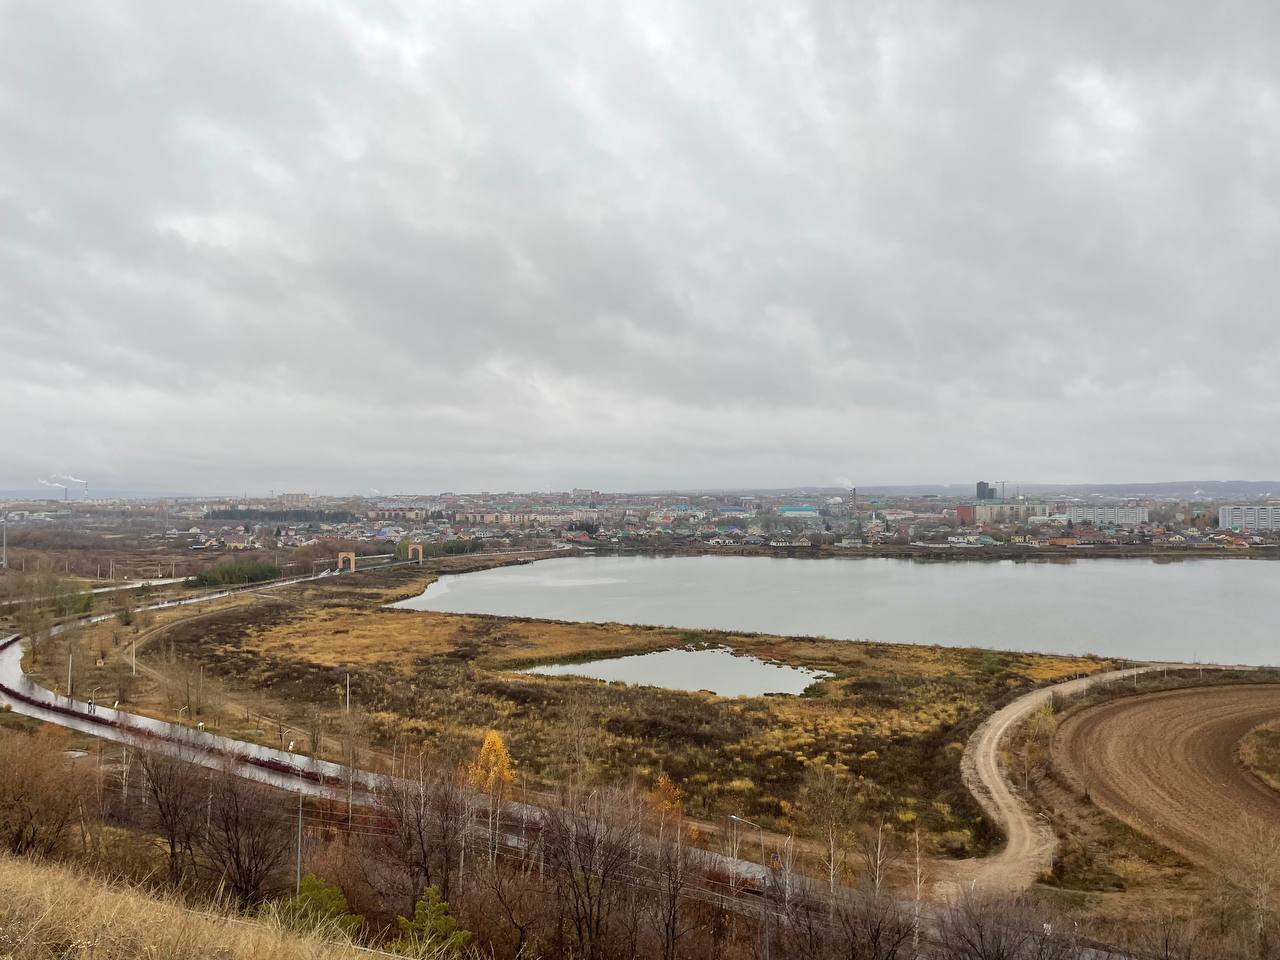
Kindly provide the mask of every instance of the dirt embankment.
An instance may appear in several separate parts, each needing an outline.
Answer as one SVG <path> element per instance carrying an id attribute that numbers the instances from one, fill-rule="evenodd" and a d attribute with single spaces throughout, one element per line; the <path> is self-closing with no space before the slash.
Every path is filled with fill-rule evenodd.
<path id="1" fill-rule="evenodd" d="M 1237 744 L 1252 728 L 1280 717 L 1280 683 L 1181 689 L 1120 699 L 1089 708 L 1068 717 L 1059 727 L 1053 745 L 1053 760 L 1068 783 L 1107 813 L 1194 862 L 1215 869 L 1230 868 L 1248 854 L 1252 840 L 1245 822 L 1280 823 L 1280 796 L 1243 768 L 1236 757 Z"/>

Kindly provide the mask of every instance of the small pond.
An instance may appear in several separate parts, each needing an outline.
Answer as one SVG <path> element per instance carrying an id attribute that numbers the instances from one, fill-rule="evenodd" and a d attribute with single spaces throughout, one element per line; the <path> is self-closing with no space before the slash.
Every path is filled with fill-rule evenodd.
<path id="1" fill-rule="evenodd" d="M 754 657 L 735 655 L 728 647 L 697 649 L 676 649 L 577 663 L 543 665 L 527 669 L 526 673 L 554 676 L 582 676 L 601 680 L 687 691 L 708 690 L 720 696 L 730 697 L 772 694 L 800 694 L 815 682 L 831 675 L 821 671 L 770 663 Z"/>

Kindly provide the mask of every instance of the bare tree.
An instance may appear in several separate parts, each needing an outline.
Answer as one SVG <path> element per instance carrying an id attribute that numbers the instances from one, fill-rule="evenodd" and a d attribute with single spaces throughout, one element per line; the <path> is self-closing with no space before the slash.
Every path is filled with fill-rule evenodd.
<path id="1" fill-rule="evenodd" d="M 565 724 L 569 739 L 569 753 L 573 760 L 572 781 L 580 787 L 589 780 L 595 756 L 599 748 L 600 732 L 595 712 L 590 701 L 590 691 L 583 689 L 574 689 L 567 698 L 564 708 Z"/>
<path id="2" fill-rule="evenodd" d="M 206 771 L 194 765 L 195 749 L 180 745 L 176 756 L 144 749 L 138 756 L 148 803 L 144 808 L 144 824 L 165 840 L 168 848 L 170 882 L 176 885 L 181 881 L 184 871 L 184 862 L 191 862 L 197 832 L 205 825 L 211 789 Z"/>
<path id="3" fill-rule="evenodd" d="M 887 892 L 888 872 L 898 856 L 892 830 L 881 821 L 873 827 L 864 828 L 859 837 L 859 848 L 864 868 L 864 882 L 877 898 L 883 895 Z"/>
<path id="4" fill-rule="evenodd" d="M 1248 846 L 1227 873 L 1227 881 L 1237 890 L 1248 924 L 1248 933 L 1259 956 L 1269 949 L 1274 938 L 1277 921 L 1276 900 L 1280 887 L 1280 829 L 1251 817 L 1244 817 L 1237 835 L 1249 838 Z"/>
<path id="5" fill-rule="evenodd" d="M 463 773 L 452 766 L 435 764 L 422 755 L 406 756 L 401 777 L 385 780 L 378 794 L 378 810 L 390 829 L 377 840 L 380 858 L 396 867 L 400 880 L 396 892 L 403 897 L 410 911 L 426 885 L 436 885 L 447 902 L 453 892 L 452 879 L 461 860 L 468 815 L 467 790 Z"/>
<path id="6" fill-rule="evenodd" d="M 1141 956 L 1157 960 L 1199 960 L 1207 957 L 1220 938 L 1207 938 L 1199 926 L 1188 917 L 1169 912 L 1163 912 L 1158 915 L 1146 918 L 1134 946 Z"/>
<path id="7" fill-rule="evenodd" d="M 918 953 L 922 932 L 925 887 L 927 882 L 927 871 L 922 849 L 919 828 L 914 833 L 912 875 L 912 954 Z"/>
<path id="8" fill-rule="evenodd" d="M 859 890 L 840 898 L 836 913 L 836 924 L 840 935 L 839 944 L 841 957 L 859 960 L 896 960 L 917 955 L 913 943 L 916 927 L 914 920 L 894 897 L 884 893 L 876 894 L 866 885 Z"/>
<path id="9" fill-rule="evenodd" d="M 92 805 L 93 787 L 90 771 L 66 757 L 66 736 L 63 730 L 45 726 L 38 733 L 9 732 L 0 737 L 0 847 L 15 855 L 34 854 L 49 856 L 60 852 L 72 828 L 82 819 L 86 807 Z"/>
<path id="10" fill-rule="evenodd" d="M 639 835 L 638 804 L 623 789 L 603 788 L 589 792 L 570 790 L 545 810 L 541 840 L 545 861 L 557 895 L 558 905 L 566 917 L 575 945 L 575 954 L 587 960 L 600 960 L 607 955 L 612 915 L 633 879 L 633 867 Z"/>
<path id="11" fill-rule="evenodd" d="M 941 912 L 938 921 L 939 960 L 1072 960 L 1091 954 L 1081 942 L 1074 926 L 1047 912 L 1043 907 L 1023 898 L 1003 899 L 969 891 Z"/>
<path id="12" fill-rule="evenodd" d="M 830 895 L 834 897 L 845 857 L 845 842 L 853 822 L 855 809 L 853 785 L 850 779 L 826 764 L 814 764 L 807 770 L 799 807 L 801 817 L 804 823 L 814 829 L 821 838 L 823 846 L 822 860 L 827 876 Z"/>
<path id="13" fill-rule="evenodd" d="M 505 859 L 500 857 L 490 864 L 490 869 L 480 872 L 480 888 L 488 893 L 499 910 L 514 939 L 509 950 L 511 956 L 521 958 L 532 941 L 536 924 L 547 915 L 547 892 L 532 858 L 520 857 Z"/>
<path id="14" fill-rule="evenodd" d="M 836 929 L 832 922 L 834 898 L 829 897 L 824 900 L 809 898 L 798 898 L 792 901 L 785 913 L 784 920 L 775 926 L 774 938 L 780 955 L 797 960 L 834 960 L 838 955 Z"/>
<path id="15" fill-rule="evenodd" d="M 786 904 L 783 922 L 775 925 L 775 938 L 783 956 L 812 960 L 902 960 L 915 955 L 912 945 L 913 926 L 910 917 L 892 896 L 879 896 L 865 886 L 854 892 L 841 888 L 833 898 L 794 897 Z"/>
<path id="16" fill-rule="evenodd" d="M 307 741 L 307 751 L 311 757 L 316 758 L 322 755 L 322 746 L 324 731 L 326 724 L 325 714 L 318 708 L 313 706 L 307 711 L 304 722 Z"/>
<path id="17" fill-rule="evenodd" d="M 656 937 L 663 960 L 676 960 L 683 940 L 701 926 L 702 919 L 689 900 L 690 889 L 694 882 L 705 873 L 707 864 L 705 854 L 689 842 L 689 832 L 678 814 L 667 826 L 657 844 L 653 894 L 646 900 L 646 916 Z"/>
<path id="18" fill-rule="evenodd" d="M 16 601 L 15 624 L 18 630 L 27 640 L 32 662 L 38 664 L 53 622 L 50 597 L 44 592 L 51 588 L 45 579 L 37 575 L 17 575 L 13 595 Z"/>
<path id="19" fill-rule="evenodd" d="M 267 787 L 224 772 L 210 777 L 207 829 L 200 834 L 199 845 L 212 870 L 243 905 L 251 905 L 262 900 L 270 890 L 278 870 L 285 861 L 293 843 L 293 820 L 280 809 L 278 794 Z"/>

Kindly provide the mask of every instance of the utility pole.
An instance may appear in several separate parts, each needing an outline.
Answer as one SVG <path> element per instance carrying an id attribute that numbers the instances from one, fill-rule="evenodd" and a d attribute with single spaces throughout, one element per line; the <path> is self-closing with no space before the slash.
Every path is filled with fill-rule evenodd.
<path id="1" fill-rule="evenodd" d="M 352 820 L 354 774 L 354 756 L 355 752 L 354 733 L 350 721 L 350 675 L 349 671 L 346 675 L 346 703 L 345 707 L 347 718 L 347 741 L 348 751 L 346 759 L 348 782 L 348 829 L 350 829 Z"/>
<path id="2" fill-rule="evenodd" d="M 301 772 L 299 778 L 298 806 L 296 842 L 297 847 L 296 856 L 295 896 L 299 896 L 302 872 L 302 836 L 303 814 L 303 796 Z"/>
<path id="3" fill-rule="evenodd" d="M 74 649 L 69 647 L 68 654 L 67 692 L 69 700 L 72 696 L 72 666 L 74 654 Z"/>
<path id="4" fill-rule="evenodd" d="M 0 541 L 0 568 L 7 569 L 7 517 L 0 517 L 0 537 L 3 537 Z"/>

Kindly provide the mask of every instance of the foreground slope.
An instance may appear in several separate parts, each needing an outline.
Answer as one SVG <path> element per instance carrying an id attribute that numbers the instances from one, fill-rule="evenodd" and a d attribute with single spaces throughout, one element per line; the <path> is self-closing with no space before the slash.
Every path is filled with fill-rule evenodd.
<path id="1" fill-rule="evenodd" d="M 162 957 L 168 960 L 204 960 L 213 956 L 225 960 L 348 960 L 369 955 L 369 951 L 310 937 L 227 914 L 193 911 L 174 901 L 124 885 L 108 883 L 74 868 L 5 857 L 0 857 L 0 956 L 21 960 L 82 956 L 102 960 L 132 960 L 139 957 Z"/>

